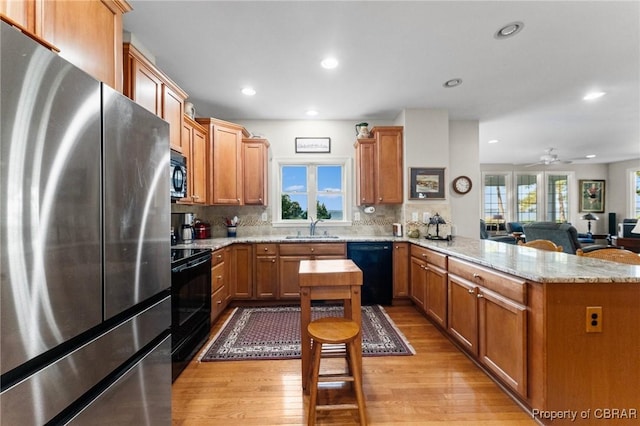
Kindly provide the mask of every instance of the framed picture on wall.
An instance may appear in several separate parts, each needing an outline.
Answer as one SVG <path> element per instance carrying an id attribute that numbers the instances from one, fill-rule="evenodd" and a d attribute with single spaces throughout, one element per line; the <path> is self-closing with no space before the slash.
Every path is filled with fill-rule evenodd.
<path id="1" fill-rule="evenodd" d="M 580 203 L 579 207 L 581 212 L 586 212 L 603 213 L 605 210 L 605 180 L 579 180 L 580 198 Z"/>
<path id="2" fill-rule="evenodd" d="M 328 137 L 295 137 L 295 153 L 331 153 L 331 139 Z"/>
<path id="3" fill-rule="evenodd" d="M 433 199 L 445 199 L 445 168 L 410 168 L 410 199 L 420 200 Z"/>

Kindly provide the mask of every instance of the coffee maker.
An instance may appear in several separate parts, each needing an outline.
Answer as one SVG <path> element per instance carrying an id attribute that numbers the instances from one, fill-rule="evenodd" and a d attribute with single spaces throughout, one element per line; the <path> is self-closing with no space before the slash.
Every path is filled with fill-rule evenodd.
<path id="1" fill-rule="evenodd" d="M 193 221 L 194 223 L 194 213 L 182 213 L 180 218 L 181 222 L 180 229 L 180 238 L 184 244 L 189 244 L 193 242 L 194 234 Z"/>

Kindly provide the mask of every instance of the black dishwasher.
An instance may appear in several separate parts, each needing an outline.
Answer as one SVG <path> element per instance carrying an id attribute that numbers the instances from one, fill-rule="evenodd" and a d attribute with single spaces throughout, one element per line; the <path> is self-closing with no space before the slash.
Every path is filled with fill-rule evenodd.
<path id="1" fill-rule="evenodd" d="M 353 261 L 363 272 L 363 279 L 362 296 L 361 301 L 362 305 L 371 305 L 375 304 L 386 305 L 391 305 L 392 297 L 392 244 L 389 242 L 349 242 L 347 245 L 347 257 Z"/>

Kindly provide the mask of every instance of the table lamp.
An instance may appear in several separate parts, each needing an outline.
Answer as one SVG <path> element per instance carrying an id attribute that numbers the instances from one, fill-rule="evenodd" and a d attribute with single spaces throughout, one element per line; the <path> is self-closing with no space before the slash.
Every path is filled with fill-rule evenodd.
<path id="1" fill-rule="evenodd" d="M 591 222 L 592 220 L 596 221 L 600 219 L 595 215 L 591 213 L 586 213 L 588 214 L 584 214 L 581 218 L 583 220 L 587 220 L 588 222 L 588 234 L 590 238 L 592 236 L 591 227 Z"/>
<path id="2" fill-rule="evenodd" d="M 436 233 L 435 237 L 432 237 L 432 239 L 445 239 L 439 236 L 439 224 L 446 224 L 446 221 L 437 213 L 429 219 L 429 224 L 432 225 L 436 225 Z"/>

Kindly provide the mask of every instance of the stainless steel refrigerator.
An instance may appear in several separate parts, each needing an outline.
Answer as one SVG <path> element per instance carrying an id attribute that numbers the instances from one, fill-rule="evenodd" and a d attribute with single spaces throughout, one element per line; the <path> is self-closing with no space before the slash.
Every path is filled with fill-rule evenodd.
<path id="1" fill-rule="evenodd" d="M 168 124 L 102 83 L 100 83 L 2 21 L 0 76 L 0 143 L 0 425 L 80 424 L 167 425 L 171 423 L 170 304 L 170 221 Z"/>

